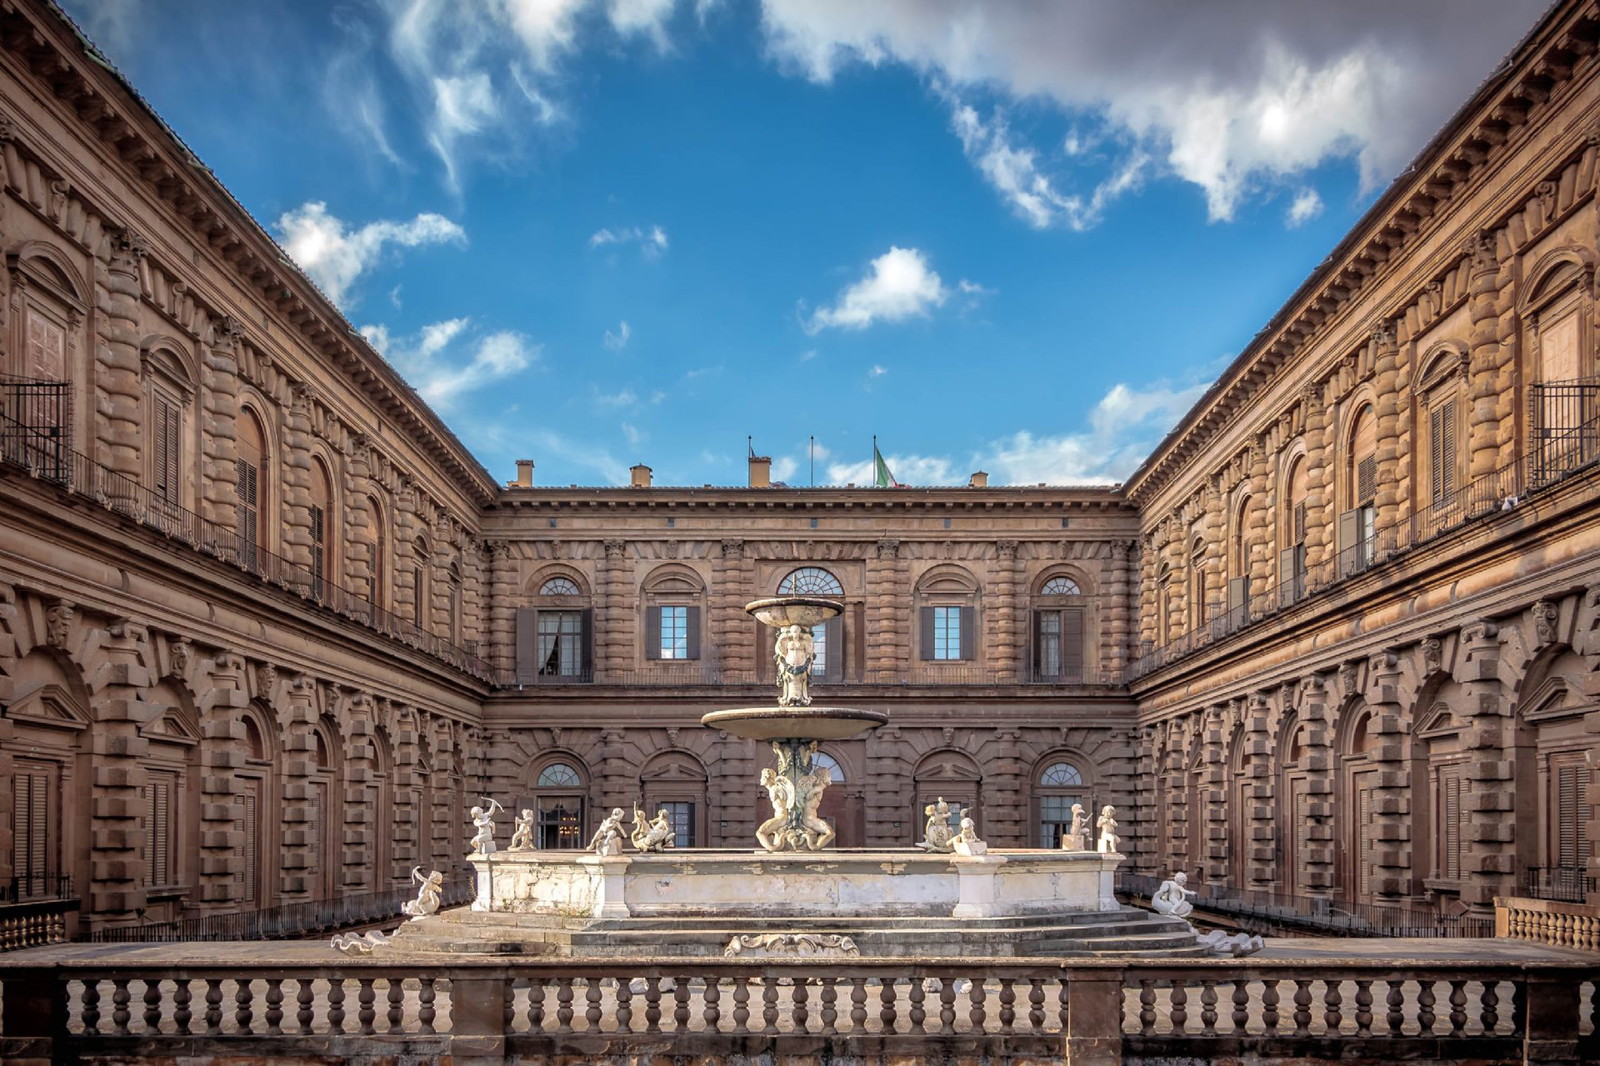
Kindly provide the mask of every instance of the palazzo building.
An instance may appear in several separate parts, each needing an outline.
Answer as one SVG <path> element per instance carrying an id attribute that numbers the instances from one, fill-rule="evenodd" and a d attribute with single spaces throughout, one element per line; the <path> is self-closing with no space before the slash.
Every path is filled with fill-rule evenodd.
<path id="1" fill-rule="evenodd" d="M 53 6 L 22 0 L 0 7 L 0 861 L 0 916 L 56 904 L 80 931 L 403 889 L 413 866 L 460 870 L 468 807 L 484 796 L 536 811 L 540 847 L 580 847 L 609 807 L 666 807 L 685 846 L 747 846 L 758 820 L 751 785 L 768 752 L 698 725 L 703 712 L 773 699 L 770 637 L 741 609 L 748 600 L 797 591 L 842 599 L 846 613 L 819 633 L 819 699 L 889 711 L 888 727 L 824 750 L 836 777 L 825 808 L 843 846 L 912 843 L 934 798 L 969 807 L 995 846 L 1055 846 L 1072 802 L 1117 805 L 1131 867 L 1280 895 L 1482 912 L 1529 879 L 1594 877 L 1600 826 L 1588 787 L 1600 731 L 1600 346 L 1595 269 L 1600 252 L 1600 7 L 1582 0 L 1556 5 L 1122 487 L 1004 487 L 784 488 L 757 458 L 737 487 L 654 487 L 644 466 L 627 488 L 542 488 L 526 462 L 508 484 L 492 477 Z"/>

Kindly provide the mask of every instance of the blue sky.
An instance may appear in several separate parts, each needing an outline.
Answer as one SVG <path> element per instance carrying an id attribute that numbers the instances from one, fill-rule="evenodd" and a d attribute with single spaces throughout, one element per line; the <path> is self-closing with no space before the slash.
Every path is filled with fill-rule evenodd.
<path id="1" fill-rule="evenodd" d="M 622 484 L 632 462 L 651 464 L 658 484 L 742 484 L 747 435 L 790 484 L 810 484 L 809 438 L 816 438 L 815 483 L 867 482 L 873 434 L 901 482 L 959 484 L 981 467 L 998 483 L 1103 483 L 1123 479 L 1538 17 L 1543 0 L 1125 2 L 994 0 L 420 0 L 222 4 L 204 0 L 71 0 L 66 8 L 187 143 L 501 479 L 533 457 L 539 484 Z"/>

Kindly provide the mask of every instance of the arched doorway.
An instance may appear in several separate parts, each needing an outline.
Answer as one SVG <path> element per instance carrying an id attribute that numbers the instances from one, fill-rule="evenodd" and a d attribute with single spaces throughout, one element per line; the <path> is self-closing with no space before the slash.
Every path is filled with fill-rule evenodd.
<path id="1" fill-rule="evenodd" d="M 910 821 L 912 842 L 921 839 L 927 818 L 924 809 L 942 799 L 949 805 L 952 828 L 959 830 L 959 820 L 963 810 L 971 811 L 980 835 L 983 831 L 982 774 L 974 760 L 964 753 L 946 749 L 929 753 L 918 763 L 914 775 L 914 803 Z"/>
<path id="2" fill-rule="evenodd" d="M 680 848 L 703 846 L 706 840 L 707 812 L 707 775 L 703 765 L 694 756 L 682 751 L 667 751 L 654 756 L 645 765 L 640 774 L 640 790 L 646 817 L 653 818 L 657 811 L 665 810 L 674 830 L 674 846 Z"/>
<path id="3" fill-rule="evenodd" d="M 534 775 L 532 797 L 523 805 L 535 811 L 535 846 L 542 850 L 581 849 L 587 842 L 585 827 L 587 777 L 577 760 L 568 755 L 557 755 L 537 765 Z"/>
<path id="4" fill-rule="evenodd" d="M 1032 835 L 1038 847 L 1050 849 L 1060 848 L 1071 827 L 1073 804 L 1082 804 L 1093 826 L 1088 782 L 1078 759 L 1058 753 L 1046 757 L 1034 775 L 1033 809 L 1035 830 Z"/>
<path id="5" fill-rule="evenodd" d="M 1347 829 L 1341 834 L 1337 858 L 1335 895 L 1340 898 L 1369 902 L 1374 893 L 1375 883 L 1374 859 L 1377 845 L 1376 800 L 1380 773 L 1371 756 L 1371 713 L 1359 703 L 1346 710 L 1345 719 L 1350 723 L 1341 746 L 1340 803 Z"/>

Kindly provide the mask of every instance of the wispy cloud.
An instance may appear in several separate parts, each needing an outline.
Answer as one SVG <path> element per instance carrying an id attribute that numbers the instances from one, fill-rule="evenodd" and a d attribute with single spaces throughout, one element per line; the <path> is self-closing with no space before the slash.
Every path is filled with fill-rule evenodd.
<path id="1" fill-rule="evenodd" d="M 1286 225 L 1290 228 L 1297 228 L 1321 213 L 1323 206 L 1322 198 L 1315 189 L 1307 187 L 1302 189 L 1297 193 L 1286 214 Z"/>
<path id="2" fill-rule="evenodd" d="M 627 321 L 623 320 L 616 331 L 605 330 L 602 341 L 604 347 L 608 350 L 614 352 L 620 352 L 627 347 L 631 334 L 631 330 Z"/>
<path id="3" fill-rule="evenodd" d="M 362 326 L 360 333 L 404 375 L 424 400 L 442 409 L 449 409 L 460 396 L 524 370 L 539 358 L 540 347 L 522 334 L 506 330 L 474 335 L 469 318 L 460 317 L 426 325 L 415 335 L 395 338 L 383 324 Z"/>
<path id="4" fill-rule="evenodd" d="M 929 264 L 926 255 L 918 249 L 893 246 L 887 252 L 873 260 L 864 276 L 841 292 L 833 306 L 817 308 L 803 323 L 806 332 L 814 334 L 828 328 L 863 329 L 877 322 L 896 322 L 912 317 L 925 317 L 946 301 L 951 291 Z"/>
<path id="5" fill-rule="evenodd" d="M 280 215 L 276 227 L 285 252 L 340 307 L 353 307 L 356 302 L 350 293 L 357 280 L 379 262 L 387 247 L 412 247 L 445 243 L 465 245 L 466 233 L 458 224 L 439 214 L 423 213 L 408 221 L 376 221 L 354 228 L 329 212 L 325 203 L 313 200 Z"/>
<path id="6" fill-rule="evenodd" d="M 668 250 L 669 242 L 666 231 L 659 224 L 647 227 L 603 228 L 590 236 L 588 244 L 593 248 L 616 245 L 620 246 L 637 245 L 645 258 L 658 258 Z"/>
<path id="7" fill-rule="evenodd" d="M 618 410 L 631 408 L 637 406 L 639 402 L 639 397 L 633 389 L 625 387 L 614 393 L 602 393 L 595 388 L 594 402 L 596 406 L 602 409 Z"/>

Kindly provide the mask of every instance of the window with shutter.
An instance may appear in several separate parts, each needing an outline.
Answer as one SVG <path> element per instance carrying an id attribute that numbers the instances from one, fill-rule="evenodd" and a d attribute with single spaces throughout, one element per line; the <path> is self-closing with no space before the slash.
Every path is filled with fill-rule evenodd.
<path id="1" fill-rule="evenodd" d="M 14 764 L 12 821 L 13 835 L 13 876 L 17 878 L 19 898 L 47 895 L 53 891 L 53 877 L 58 873 L 52 829 L 56 822 L 53 811 L 59 786 L 59 768 L 56 764 L 18 759 Z"/>
<path id="2" fill-rule="evenodd" d="M 143 791 L 145 801 L 143 858 L 145 865 L 144 884 L 148 887 L 168 886 L 175 883 L 173 821 L 178 776 L 172 771 L 150 770 Z"/>
<path id="3" fill-rule="evenodd" d="M 1575 759 L 1558 761 L 1553 759 L 1551 768 L 1555 794 L 1554 827 L 1555 831 L 1551 859 L 1554 866 L 1572 869 L 1586 866 L 1589 858 L 1586 828 L 1589 817 L 1586 801 L 1590 772 L 1588 767 Z"/>
<path id="4" fill-rule="evenodd" d="M 151 434 L 153 450 L 152 491 L 158 500 L 173 507 L 181 504 L 181 408 L 168 397 L 158 393 L 153 396 Z"/>
<path id="5" fill-rule="evenodd" d="M 30 308 L 27 317 L 27 366 L 24 376 L 52 381 L 65 379 L 65 333 L 62 327 L 36 308 Z"/>
<path id="6" fill-rule="evenodd" d="M 1442 473 L 1439 482 L 1441 497 L 1446 500 L 1454 495 L 1457 485 L 1457 452 L 1459 428 L 1456 414 L 1457 406 L 1456 400 L 1451 399 L 1441 406 L 1439 460 Z"/>
<path id="7" fill-rule="evenodd" d="M 241 561 L 244 566 L 254 567 L 259 540 L 258 499 L 258 469 L 256 465 L 241 458 L 236 460 L 236 501 L 237 531 L 240 544 Z"/>
<path id="8" fill-rule="evenodd" d="M 313 505 L 310 510 L 311 556 L 312 570 L 317 592 L 319 596 L 326 577 L 325 568 L 325 511 L 321 506 Z"/>
<path id="9" fill-rule="evenodd" d="M 1440 768 L 1438 778 L 1438 800 L 1437 809 L 1440 820 L 1440 830 L 1438 835 L 1439 859 L 1437 867 L 1440 877 L 1447 880 L 1458 880 L 1461 875 L 1461 854 L 1462 778 L 1460 765 L 1453 765 Z"/>
<path id="10" fill-rule="evenodd" d="M 1305 502 L 1295 504 L 1293 511 L 1293 543 L 1298 544 L 1304 543 L 1307 535 L 1307 508 Z"/>
<path id="11" fill-rule="evenodd" d="M 257 884 L 259 833 L 258 812 L 261 783 L 259 779 L 247 779 L 240 782 L 243 788 L 233 830 L 240 835 L 241 863 L 235 879 L 239 887 L 239 898 L 241 902 L 254 904 L 257 900 Z"/>

